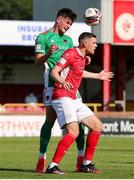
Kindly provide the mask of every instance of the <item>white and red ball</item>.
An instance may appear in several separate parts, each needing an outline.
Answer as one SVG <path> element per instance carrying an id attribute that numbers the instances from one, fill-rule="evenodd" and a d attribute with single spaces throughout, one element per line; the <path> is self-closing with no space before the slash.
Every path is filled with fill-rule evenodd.
<path id="1" fill-rule="evenodd" d="M 91 26 L 95 26 L 99 24 L 101 20 L 102 16 L 102 14 L 100 10 L 96 8 L 89 8 L 85 10 L 84 17 L 84 21 L 87 25 Z"/>

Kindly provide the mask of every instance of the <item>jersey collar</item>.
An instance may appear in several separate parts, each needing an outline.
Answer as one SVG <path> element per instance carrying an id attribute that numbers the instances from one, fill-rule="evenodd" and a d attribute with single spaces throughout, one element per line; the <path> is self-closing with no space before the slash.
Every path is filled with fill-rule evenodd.
<path id="1" fill-rule="evenodd" d="M 79 55 L 83 57 L 86 57 L 84 56 L 83 55 L 80 51 L 79 48 L 76 47 L 76 49 Z"/>

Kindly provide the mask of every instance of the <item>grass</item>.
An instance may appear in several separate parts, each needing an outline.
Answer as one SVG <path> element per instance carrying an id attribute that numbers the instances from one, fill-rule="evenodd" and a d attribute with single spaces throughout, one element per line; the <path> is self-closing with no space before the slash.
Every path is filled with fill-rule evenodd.
<path id="1" fill-rule="evenodd" d="M 96 163 L 97 167 L 103 170 L 103 173 L 98 175 L 96 174 L 80 173 L 76 173 L 75 170 L 76 157 L 77 153 L 76 149 L 76 145 L 74 144 L 64 158 L 59 167 L 66 173 L 64 175 L 42 174 L 38 174 L 35 172 L 35 168 L 38 156 L 39 138 L 19 137 L 4 137 L 0 138 L 0 178 L 3 179 L 130 179 L 134 178 L 134 137 L 120 137 L 106 136 L 102 136 L 99 142 L 94 159 L 95 164 Z M 48 150 L 47 161 L 50 162 L 57 144 L 59 139 L 60 138 L 52 138 Z"/>

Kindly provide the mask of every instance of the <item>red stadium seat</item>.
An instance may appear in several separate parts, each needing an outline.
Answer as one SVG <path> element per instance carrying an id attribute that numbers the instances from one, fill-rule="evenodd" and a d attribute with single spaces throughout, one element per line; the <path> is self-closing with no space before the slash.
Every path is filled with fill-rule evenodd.
<path id="1" fill-rule="evenodd" d="M 19 107 L 15 107 L 17 113 L 18 112 L 25 112 L 25 107 L 23 106 L 17 106 Z"/>
<path id="2" fill-rule="evenodd" d="M 5 108 L 6 112 L 16 112 L 16 108 L 14 107 L 7 107 Z"/>

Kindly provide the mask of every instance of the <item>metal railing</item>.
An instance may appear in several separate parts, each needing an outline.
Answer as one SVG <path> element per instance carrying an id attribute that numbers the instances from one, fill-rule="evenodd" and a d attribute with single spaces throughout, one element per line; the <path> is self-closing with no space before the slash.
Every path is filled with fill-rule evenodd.
<path id="1" fill-rule="evenodd" d="M 92 108 L 94 112 L 102 111 L 102 104 L 100 103 L 85 103 L 88 107 Z M 110 103 L 110 108 L 114 108 L 115 109 L 116 108 L 116 104 L 114 103 Z"/>
<path id="2" fill-rule="evenodd" d="M 3 105 L 1 103 L 0 106 L 0 112 L 13 111 L 34 111 L 34 112 L 39 110 L 39 108 L 42 108 L 42 112 L 45 108 L 45 107 L 43 103 L 29 103 L 31 104 L 23 103 L 7 103 Z M 100 103 L 84 103 L 89 107 L 95 112 L 102 111 L 102 104 Z M 114 103 L 110 103 L 110 108 L 114 108 L 114 109 L 116 108 L 116 104 Z"/>

